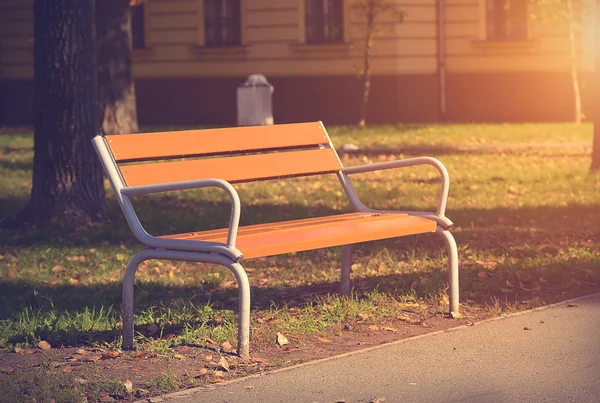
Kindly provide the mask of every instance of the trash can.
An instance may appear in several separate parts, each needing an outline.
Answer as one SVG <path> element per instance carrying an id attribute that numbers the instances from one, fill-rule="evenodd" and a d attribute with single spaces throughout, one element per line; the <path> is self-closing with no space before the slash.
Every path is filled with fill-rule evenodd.
<path id="1" fill-rule="evenodd" d="M 272 94 L 274 90 L 273 86 L 269 84 L 265 76 L 261 74 L 251 74 L 244 83 L 237 88 L 237 116 L 238 126 L 273 125 L 272 100 Z"/>

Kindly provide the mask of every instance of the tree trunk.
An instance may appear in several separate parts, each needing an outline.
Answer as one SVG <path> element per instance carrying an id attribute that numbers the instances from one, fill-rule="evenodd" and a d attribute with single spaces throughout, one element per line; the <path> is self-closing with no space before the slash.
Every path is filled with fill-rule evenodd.
<path id="1" fill-rule="evenodd" d="M 23 220 L 36 223 L 50 220 L 65 224 L 88 224 L 103 217 L 105 205 L 102 168 L 92 146 L 91 140 L 98 130 L 96 115 L 96 69 L 94 47 L 94 0 L 34 0 L 34 77 L 35 97 L 33 181 L 30 201 L 19 217 Z"/>
<path id="2" fill-rule="evenodd" d="M 363 56 L 364 65 L 362 74 L 363 92 L 359 125 L 359 127 L 366 127 L 367 110 L 370 92 L 372 72 L 371 65 L 371 55 L 373 44 L 375 16 L 376 0 L 369 0 L 367 8 L 367 23 L 365 41 L 365 46 Z"/>
<path id="3" fill-rule="evenodd" d="M 96 40 L 98 68 L 98 99 L 99 115 L 102 122 L 102 129 L 104 134 L 116 134 L 133 133 L 138 131 L 136 103 L 134 82 L 132 73 L 131 40 L 131 13 L 128 0 L 96 0 Z"/>
<path id="4" fill-rule="evenodd" d="M 593 126 L 593 138 L 592 157 L 592 161 L 590 169 L 591 172 L 600 172 L 600 117 L 596 117 Z M 596 91 L 596 104 L 595 108 L 598 109 L 600 103 L 598 99 L 600 95 L 600 91 Z M 595 111 L 596 114 L 600 114 L 598 111 Z M 600 78 L 596 78 L 597 81 Z M 595 74 L 598 76 L 598 73 Z"/>
<path id="5" fill-rule="evenodd" d="M 570 69 L 571 67 L 571 78 L 574 100 L 574 122 L 579 125 L 582 120 L 582 104 L 580 87 L 577 66 L 577 55 L 575 31 L 574 14 L 572 0 L 567 0 L 568 17 L 569 37 Z"/>
<path id="6" fill-rule="evenodd" d="M 591 159 L 592 159 L 590 170 L 593 172 L 600 172 L 600 50 L 597 46 L 595 54 L 595 66 L 593 83 L 594 95 L 591 112 L 593 120 L 593 142 Z M 596 19 L 595 21 L 596 27 L 600 27 L 600 0 L 596 0 Z"/>

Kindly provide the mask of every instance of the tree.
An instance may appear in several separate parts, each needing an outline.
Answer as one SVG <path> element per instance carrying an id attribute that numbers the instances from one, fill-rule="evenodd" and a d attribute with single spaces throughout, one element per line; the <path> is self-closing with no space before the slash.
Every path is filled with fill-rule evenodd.
<path id="1" fill-rule="evenodd" d="M 34 170 L 30 202 L 20 214 L 20 220 L 38 223 L 50 220 L 63 224 L 87 225 L 104 217 L 105 207 L 102 170 L 91 144 L 91 138 L 97 134 L 115 134 L 136 132 L 138 128 L 131 55 L 130 6 L 139 6 L 144 0 L 61 0 L 53 2 L 38 0 L 34 3 L 35 46 L 35 77 Z"/>
<path id="2" fill-rule="evenodd" d="M 594 89 L 594 96 L 592 104 L 592 114 L 594 131 L 592 153 L 592 161 L 590 169 L 593 172 L 600 172 L 600 40 L 596 34 L 595 43 L 595 65 L 593 85 Z M 600 32 L 600 0 L 596 0 L 595 27 L 597 33 Z"/>
<path id="3" fill-rule="evenodd" d="M 94 48 L 94 0 L 34 0 L 34 111 L 34 156 L 32 189 L 29 203 L 21 213 L 20 218 L 25 221 L 38 222 L 53 220 L 63 223 L 88 223 L 101 219 L 105 209 L 102 169 L 93 149 L 91 139 L 98 131 L 96 100 L 96 62 Z"/>
<path id="4" fill-rule="evenodd" d="M 394 0 L 354 0 L 351 4 L 352 9 L 365 18 L 366 22 L 366 26 L 364 35 L 363 63 L 363 67 L 359 75 L 362 83 L 363 90 L 360 116 L 359 127 L 363 127 L 366 125 L 367 113 L 367 108 L 370 94 L 371 86 L 372 71 L 371 62 L 374 38 L 379 34 L 378 23 L 377 19 L 381 14 L 389 13 L 397 16 L 399 21 L 403 21 L 405 14 L 398 6 Z"/>
<path id="5" fill-rule="evenodd" d="M 99 115 L 102 121 L 102 130 L 104 134 L 116 134 L 133 133 L 138 131 L 138 125 L 134 81 L 132 72 L 131 17 L 130 5 L 136 7 L 142 4 L 144 0 L 96 0 L 96 40 L 98 67 L 98 99 Z"/>
<path id="6" fill-rule="evenodd" d="M 583 116 L 582 109 L 581 93 L 579 76 L 577 59 L 578 55 L 578 48 L 577 39 L 579 35 L 583 21 L 586 15 L 588 0 L 529 0 L 534 7 L 531 16 L 534 19 L 558 21 L 566 22 L 568 29 L 570 68 L 572 91 L 573 89 L 574 113 L 573 119 L 576 124 L 581 124 Z"/>

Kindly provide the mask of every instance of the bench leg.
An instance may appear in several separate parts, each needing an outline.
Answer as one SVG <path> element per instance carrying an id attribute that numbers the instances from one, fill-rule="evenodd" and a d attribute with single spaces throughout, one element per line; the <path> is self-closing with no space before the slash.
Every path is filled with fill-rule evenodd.
<path id="1" fill-rule="evenodd" d="M 242 266 L 238 263 L 233 263 L 226 266 L 234 273 L 237 280 L 239 293 L 239 306 L 238 329 L 238 345 L 237 352 L 239 357 L 245 360 L 250 358 L 249 352 L 250 320 L 250 287 L 248 278 L 246 273 Z"/>
<path id="2" fill-rule="evenodd" d="M 351 264 L 351 259 L 352 245 L 344 245 L 342 249 L 341 279 L 340 282 L 340 294 L 345 295 L 349 295 L 351 286 L 350 282 Z"/>
<path id="3" fill-rule="evenodd" d="M 444 230 L 436 232 L 443 237 L 447 246 L 449 271 L 448 275 L 449 283 L 449 312 L 459 313 L 459 282 L 458 259 L 458 254 L 456 242 L 450 231 Z"/>
<path id="4" fill-rule="evenodd" d="M 141 263 L 149 258 L 148 251 L 145 250 L 133 256 L 128 264 L 124 275 L 123 286 L 122 320 L 123 321 L 122 336 L 122 350 L 133 350 L 134 330 L 134 279 L 137 268 Z"/>
<path id="5" fill-rule="evenodd" d="M 123 319 L 122 350 L 132 350 L 134 346 L 134 279 L 137 268 L 144 261 L 150 259 L 162 259 L 219 264 L 228 268 L 233 272 L 238 283 L 239 295 L 238 340 L 238 355 L 244 359 L 249 359 L 250 290 L 249 281 L 246 272 L 239 263 L 233 263 L 229 259 L 215 255 L 173 251 L 146 249 L 133 256 L 126 268 L 123 284 L 123 302 L 122 311 Z"/>

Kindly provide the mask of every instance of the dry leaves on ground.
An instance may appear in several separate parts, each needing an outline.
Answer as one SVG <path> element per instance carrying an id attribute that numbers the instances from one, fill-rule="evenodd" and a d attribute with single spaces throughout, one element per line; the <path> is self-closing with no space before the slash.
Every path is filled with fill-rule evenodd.
<path id="1" fill-rule="evenodd" d="M 276 341 L 279 346 L 281 346 L 289 344 L 289 341 L 282 333 L 278 332 L 277 335 L 277 339 Z"/>
<path id="2" fill-rule="evenodd" d="M 46 341 L 40 341 L 37 345 L 39 348 L 44 350 L 51 349 L 51 345 Z"/>

